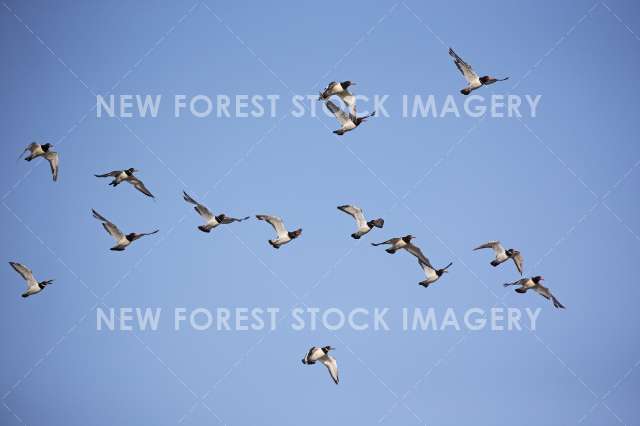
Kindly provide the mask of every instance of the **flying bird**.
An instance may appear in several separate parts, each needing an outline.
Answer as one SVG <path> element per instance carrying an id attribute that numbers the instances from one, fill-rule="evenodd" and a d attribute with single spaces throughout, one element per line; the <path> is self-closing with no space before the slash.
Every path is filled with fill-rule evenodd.
<path id="1" fill-rule="evenodd" d="M 434 268 L 430 263 L 424 263 L 422 260 L 418 259 L 419 264 L 425 273 L 426 279 L 418 283 L 420 285 L 426 288 L 431 284 L 435 283 L 444 273 L 448 273 L 448 268 L 452 265 L 451 261 L 446 267 L 439 269 Z"/>
<path id="2" fill-rule="evenodd" d="M 474 248 L 474 250 L 489 248 L 493 249 L 495 253 L 495 259 L 490 263 L 494 268 L 510 259 L 512 259 L 518 271 L 522 276 L 523 272 L 523 257 L 519 251 L 511 248 L 506 250 L 504 248 L 499 241 L 491 241 Z"/>
<path id="3" fill-rule="evenodd" d="M 194 205 L 195 211 L 206 221 L 205 225 L 198 226 L 198 229 L 204 232 L 208 233 L 220 224 L 229 224 L 235 222 L 240 222 L 249 219 L 249 216 L 239 219 L 226 216 L 225 214 L 213 215 L 207 207 L 199 203 L 184 191 L 183 192 L 183 197 L 185 201 Z"/>
<path id="4" fill-rule="evenodd" d="M 41 157 L 45 158 L 49 163 L 51 170 L 53 181 L 57 181 L 58 177 L 59 161 L 59 157 L 57 152 L 51 151 L 53 144 L 47 143 L 41 145 L 35 142 L 33 142 L 27 146 L 19 158 L 27 152 L 30 154 L 24 159 L 29 162 L 36 158 Z"/>
<path id="5" fill-rule="evenodd" d="M 330 354 L 329 356 L 329 351 L 336 349 L 330 346 L 326 346 L 321 348 L 313 346 L 308 352 L 306 356 L 302 359 L 302 363 L 306 365 L 312 365 L 319 362 L 326 366 L 335 384 L 339 383 L 337 363 L 335 359 Z"/>
<path id="6" fill-rule="evenodd" d="M 98 213 L 98 212 L 92 209 L 92 213 L 95 218 L 101 221 L 104 228 L 116 241 L 116 245 L 110 248 L 110 250 L 115 251 L 123 251 L 134 241 L 148 235 L 156 234 L 159 230 L 154 231 L 149 233 L 132 233 L 126 234 L 122 233 L 118 227 Z"/>
<path id="7" fill-rule="evenodd" d="M 540 282 L 545 279 L 541 276 L 535 276 L 531 278 L 525 278 L 509 283 L 504 284 L 505 287 L 516 285 L 521 286 L 515 289 L 515 291 L 522 294 L 527 292 L 530 289 L 532 289 L 542 296 L 549 300 L 551 300 L 555 308 L 565 308 L 565 306 L 560 303 L 550 291 L 547 287 L 543 286 Z"/>
<path id="8" fill-rule="evenodd" d="M 26 292 L 21 295 L 24 298 L 31 296 L 40 292 L 48 285 L 55 281 L 52 279 L 39 282 L 36 280 L 31 270 L 27 267 L 19 263 L 15 262 L 8 262 L 14 270 L 19 273 L 26 282 L 27 286 Z"/>
<path id="9" fill-rule="evenodd" d="M 391 245 L 391 247 L 386 249 L 385 251 L 390 254 L 394 254 L 398 250 L 404 248 L 408 245 L 411 244 L 411 240 L 415 238 L 411 235 L 407 235 L 403 237 L 398 237 L 392 238 L 383 242 L 377 243 L 370 243 L 374 246 L 377 246 L 387 244 Z"/>
<path id="10" fill-rule="evenodd" d="M 356 97 L 349 92 L 348 88 L 356 84 L 352 82 L 347 80 L 348 81 L 339 82 L 331 81 L 327 86 L 319 95 L 319 100 L 327 101 L 331 96 L 338 96 L 348 107 L 352 114 L 356 114 Z"/>
<path id="11" fill-rule="evenodd" d="M 499 79 L 486 75 L 481 77 L 473 70 L 471 66 L 467 63 L 459 56 L 455 52 L 451 47 L 448 52 L 454 59 L 454 63 L 470 85 L 459 91 L 464 95 L 468 95 L 473 91 L 483 86 L 489 85 L 499 81 L 505 81 L 510 77 Z"/>
<path id="12" fill-rule="evenodd" d="M 369 118 L 375 115 L 375 111 L 367 115 L 359 117 L 355 116 L 355 112 L 351 113 L 347 113 L 343 111 L 335 105 L 332 101 L 328 100 L 326 103 L 327 107 L 334 115 L 341 126 L 341 128 L 337 130 L 333 131 L 334 134 L 341 135 L 354 129 Z"/>
<path id="13" fill-rule="evenodd" d="M 133 174 L 140 170 L 133 168 L 128 168 L 130 169 L 113 171 L 103 174 L 98 174 L 93 176 L 101 178 L 107 177 L 111 177 L 114 179 L 108 185 L 115 187 L 123 182 L 129 182 L 132 186 L 145 195 L 152 198 L 155 198 L 153 194 L 148 190 L 144 184 L 138 177 Z"/>
<path id="14" fill-rule="evenodd" d="M 277 234 L 277 238 L 273 240 L 268 241 L 271 246 L 276 249 L 283 245 L 288 243 L 292 240 L 299 237 L 302 233 L 302 229 L 300 228 L 294 231 L 289 232 L 285 227 L 282 219 L 276 216 L 262 215 L 256 215 L 256 218 L 267 222 L 273 227 Z"/>
<path id="15" fill-rule="evenodd" d="M 354 218 L 356 222 L 358 228 L 356 232 L 351 234 L 351 238 L 358 239 L 360 238 L 369 232 L 375 227 L 379 228 L 383 228 L 384 222 L 382 218 L 375 219 L 370 221 L 367 221 L 363 213 L 362 209 L 356 206 L 350 205 L 343 205 L 336 207 L 340 210 L 348 214 Z"/>

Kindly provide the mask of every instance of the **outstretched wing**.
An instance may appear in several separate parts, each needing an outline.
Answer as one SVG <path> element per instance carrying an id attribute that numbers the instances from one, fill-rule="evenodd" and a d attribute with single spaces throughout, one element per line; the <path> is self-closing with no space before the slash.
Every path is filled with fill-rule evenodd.
<path id="1" fill-rule="evenodd" d="M 123 171 L 113 171 L 103 174 L 96 174 L 93 176 L 102 178 L 105 177 L 117 177 Z"/>
<path id="2" fill-rule="evenodd" d="M 262 215 L 256 215 L 257 220 L 263 220 L 269 223 L 274 229 L 278 237 L 285 237 L 288 233 L 285 227 L 282 219 L 276 216 Z"/>
<path id="3" fill-rule="evenodd" d="M 49 151 L 44 156 L 47 160 L 49 162 L 52 174 L 53 180 L 53 181 L 57 181 L 58 176 L 59 162 L 59 157 L 57 152 Z"/>
<path id="4" fill-rule="evenodd" d="M 356 114 L 356 97 L 347 90 L 343 90 L 345 91 L 339 93 L 339 96 L 342 101 L 346 104 L 349 109 L 350 113 L 355 116 Z"/>
<path id="5" fill-rule="evenodd" d="M 424 263 L 422 260 L 418 259 L 419 264 L 423 270 L 427 278 L 431 278 L 435 276 L 436 272 L 432 265 L 429 263 Z"/>
<path id="6" fill-rule="evenodd" d="M 343 111 L 331 101 L 330 100 L 325 102 L 328 109 L 332 112 L 342 127 L 350 121 L 350 118 L 348 114 Z"/>
<path id="7" fill-rule="evenodd" d="M 518 271 L 522 276 L 523 273 L 523 266 L 524 261 L 522 256 L 520 252 L 516 252 L 512 257 L 514 263 Z"/>
<path id="8" fill-rule="evenodd" d="M 455 52 L 451 47 L 449 50 L 449 54 L 454 58 L 454 62 L 456 66 L 466 79 L 470 83 L 479 82 L 479 77 L 468 63 L 467 63 L 459 56 Z"/>
<path id="9" fill-rule="evenodd" d="M 225 224 L 229 224 L 235 222 L 241 222 L 250 218 L 251 217 L 247 216 L 242 218 L 235 218 L 227 216 L 223 214 L 221 219 L 220 222 L 220 223 Z"/>
<path id="10" fill-rule="evenodd" d="M 32 142 L 25 148 L 18 158 L 19 159 L 28 151 L 32 153 L 39 145 L 35 142 Z"/>
<path id="11" fill-rule="evenodd" d="M 183 192 L 183 196 L 184 200 L 192 204 L 194 204 L 194 208 L 198 214 L 208 222 L 213 218 L 213 215 L 209 209 L 205 206 L 199 203 L 184 191 Z"/>
<path id="12" fill-rule="evenodd" d="M 496 256 L 505 254 L 505 250 L 504 248 L 499 241 L 495 240 L 497 241 L 491 241 L 474 248 L 474 250 L 484 249 L 486 248 L 490 248 L 495 251 Z"/>
<path id="13" fill-rule="evenodd" d="M 547 299 L 552 301 L 554 305 L 554 307 L 559 308 L 566 308 L 556 299 L 553 295 L 548 288 L 539 284 L 535 287 L 535 291 Z"/>
<path id="14" fill-rule="evenodd" d="M 131 176 L 127 181 L 134 186 L 137 190 L 146 195 L 154 199 L 154 195 L 149 191 L 141 180 L 134 176 Z"/>
<path id="15" fill-rule="evenodd" d="M 32 271 L 26 266 L 16 262 L 8 262 L 16 272 L 18 272 L 27 283 L 27 288 L 31 287 L 38 284 L 37 281 L 33 275 Z"/>
<path id="16" fill-rule="evenodd" d="M 336 207 L 340 210 L 350 215 L 356 220 L 358 228 L 363 228 L 367 226 L 367 222 L 365 217 L 361 208 L 351 205 L 343 205 Z"/>
<path id="17" fill-rule="evenodd" d="M 339 383 L 338 372 L 337 361 L 332 356 L 328 355 L 326 355 L 320 360 L 322 364 L 326 366 L 334 382 L 337 384 Z"/>
<path id="18" fill-rule="evenodd" d="M 409 243 L 403 247 L 405 249 L 410 253 L 415 256 L 423 263 L 427 265 L 431 265 L 430 261 L 429 260 L 424 254 L 420 248 L 411 243 Z"/>
<path id="19" fill-rule="evenodd" d="M 93 216 L 97 219 L 101 221 L 104 228 L 113 238 L 117 241 L 121 240 L 125 235 L 120 231 L 118 227 L 105 218 L 96 211 L 92 209 Z"/>

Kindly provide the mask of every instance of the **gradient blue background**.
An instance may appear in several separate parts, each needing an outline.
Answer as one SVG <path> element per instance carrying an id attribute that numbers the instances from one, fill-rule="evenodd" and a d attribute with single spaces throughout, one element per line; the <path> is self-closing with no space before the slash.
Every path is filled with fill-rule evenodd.
<path id="1" fill-rule="evenodd" d="M 640 20 L 637 2 L 611 1 L 594 7 L 594 2 L 408 2 L 394 6 L 395 2 L 209 2 L 208 7 L 192 2 L 9 2 L 0 4 L 2 120 L 2 259 L 27 263 L 40 279 L 56 277 L 56 283 L 39 296 L 22 300 L 23 282 L 7 264 L 1 270 L 0 425 L 65 425 L 216 424 L 243 425 L 377 424 L 384 415 L 386 425 L 453 424 L 586 425 L 640 424 L 640 359 L 637 266 L 640 242 L 637 106 Z M 415 332 L 293 331 L 283 325 L 277 332 L 174 332 L 169 321 L 173 307 L 277 306 L 286 312 L 317 283 L 304 302 L 311 306 L 343 308 L 389 306 L 396 314 L 403 306 L 465 309 L 501 305 L 493 293 L 513 307 L 543 307 L 537 332 Z M 477 120 L 472 118 L 402 119 L 401 95 L 456 95 L 464 83 L 446 52 L 450 44 L 481 73 L 512 76 L 510 81 L 476 92 L 481 95 L 510 92 L 543 95 L 536 119 L 485 119 L 458 145 Z M 357 94 L 390 94 L 388 118 L 377 118 L 339 140 L 328 131 L 337 127 L 332 117 L 282 118 L 292 92 L 311 95 L 331 80 L 355 80 Z M 281 94 L 278 118 L 173 118 L 172 96 L 204 94 Z M 194 229 L 201 221 L 179 195 L 184 188 L 215 211 L 238 215 L 268 213 L 281 215 L 289 226 L 305 228 L 302 238 L 276 252 L 266 244 L 272 229 L 255 220 L 222 228 L 207 236 Z M 560 312 L 534 293 L 522 297 L 499 285 L 516 277 L 512 266 L 489 268 L 490 253 L 472 253 L 474 245 L 496 238 L 523 251 L 529 274 L 540 273 L 567 309 Z M 162 307 L 165 311 L 159 332 L 96 332 L 94 294 L 107 306 Z M 414 259 L 404 253 L 391 257 L 368 243 L 410 232 L 436 265 L 454 261 L 450 274 L 427 291 L 415 284 L 423 279 Z M 164 98 L 158 118 L 95 118 L 95 94 L 162 94 Z M 112 242 L 89 212 L 94 207 L 125 230 L 161 229 L 161 234 L 138 241 L 124 253 L 108 252 Z M 54 142 L 61 158 L 60 182 L 52 183 L 47 165 L 14 160 L 31 140 Z M 349 238 L 354 223 L 334 206 L 356 202 L 371 216 L 384 216 L 387 225 L 358 242 Z M 302 367 L 300 359 L 311 345 L 335 345 L 342 383 L 335 387 L 322 367 Z M 132 166 L 157 196 L 156 203 L 125 185 L 113 189 L 92 174 Z M 423 25 L 427 24 L 444 41 L 445 47 Z M 446 158 L 416 185 L 441 158 Z M 389 411 L 410 390 L 403 403 Z"/>

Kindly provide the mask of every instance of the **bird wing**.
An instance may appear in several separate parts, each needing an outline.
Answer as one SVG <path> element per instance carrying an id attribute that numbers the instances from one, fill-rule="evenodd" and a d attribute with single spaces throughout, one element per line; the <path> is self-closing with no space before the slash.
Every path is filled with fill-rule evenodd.
<path id="1" fill-rule="evenodd" d="M 503 246 L 501 245 L 500 241 L 491 241 L 474 248 L 474 250 L 489 248 L 493 249 L 496 255 L 497 256 L 503 254 L 505 254 L 505 250 Z"/>
<path id="2" fill-rule="evenodd" d="M 194 208 L 198 214 L 208 222 L 214 217 L 210 210 L 205 206 L 199 203 L 184 191 L 183 192 L 183 196 L 184 200 L 196 206 Z"/>
<path id="3" fill-rule="evenodd" d="M 351 205 L 343 205 L 338 207 L 338 209 L 350 215 L 356 220 L 358 228 L 363 228 L 367 226 L 367 222 L 365 217 L 361 208 Z"/>
<path id="4" fill-rule="evenodd" d="M 415 256 L 423 263 L 428 264 L 426 265 L 431 265 L 430 261 L 429 260 L 424 254 L 420 248 L 411 243 L 409 243 L 403 247 L 405 249 L 410 253 Z"/>
<path id="5" fill-rule="evenodd" d="M 118 227 L 105 218 L 96 211 L 92 209 L 93 216 L 97 219 L 101 221 L 103 226 L 108 233 L 117 241 L 121 240 L 125 235 L 120 231 Z"/>
<path id="6" fill-rule="evenodd" d="M 18 272 L 27 283 L 27 288 L 30 288 L 39 284 L 33 275 L 32 271 L 26 266 L 16 262 L 8 262 L 16 272 Z"/>
<path id="7" fill-rule="evenodd" d="M 327 354 L 320 360 L 322 364 L 326 366 L 334 382 L 337 384 L 339 383 L 338 372 L 337 361 L 331 356 Z"/>
<path id="8" fill-rule="evenodd" d="M 138 234 L 138 238 L 145 236 L 151 235 L 155 234 L 159 232 L 159 229 L 157 229 L 153 231 L 148 233 L 142 233 Z"/>
<path id="9" fill-rule="evenodd" d="M 227 216 L 223 214 L 220 223 L 225 224 L 229 224 L 235 222 L 241 222 L 250 218 L 251 217 L 247 216 L 242 218 L 235 218 Z"/>
<path id="10" fill-rule="evenodd" d="M 331 101 L 326 101 L 327 108 L 332 112 L 342 127 L 346 124 L 351 120 L 349 114 L 348 114 L 343 111 Z"/>
<path id="11" fill-rule="evenodd" d="M 512 257 L 514 263 L 517 269 L 522 276 L 523 273 L 523 266 L 524 261 L 522 256 L 520 252 L 518 250 Z"/>
<path id="12" fill-rule="evenodd" d="M 154 195 L 149 191 L 141 180 L 134 176 L 131 176 L 127 181 L 134 186 L 137 190 L 146 195 L 154 199 Z"/>
<path id="13" fill-rule="evenodd" d="M 469 83 L 473 83 L 478 81 L 479 77 L 468 63 L 465 62 L 462 58 L 458 56 L 452 48 L 449 49 L 449 54 L 454 58 L 454 62 L 457 67 L 462 74 Z"/>
<path id="14" fill-rule="evenodd" d="M 93 175 L 96 177 L 101 177 L 99 178 L 108 177 L 117 177 L 123 171 L 115 170 L 117 171 L 113 171 L 103 174 L 99 174 Z"/>
<path id="15" fill-rule="evenodd" d="M 338 83 L 335 81 L 331 81 L 327 86 L 321 93 L 320 95 L 320 99 L 325 99 L 329 98 L 332 94 L 333 93 L 333 89 Z"/>
<path id="16" fill-rule="evenodd" d="M 58 177 L 59 161 L 59 157 L 57 152 L 49 151 L 44 156 L 47 160 L 49 162 L 54 182 L 55 180 L 56 182 Z"/>
<path id="17" fill-rule="evenodd" d="M 538 284 L 535 288 L 535 291 L 547 299 L 552 301 L 554 305 L 554 307 L 559 308 L 564 308 L 564 307 L 553 295 L 548 288 L 542 285 Z"/>
<path id="18" fill-rule="evenodd" d="M 28 151 L 32 153 L 39 145 L 38 143 L 34 142 L 32 142 L 25 148 L 18 158 L 19 159 Z"/>
<path id="19" fill-rule="evenodd" d="M 255 217 L 259 220 L 263 220 L 269 223 L 274 229 L 278 237 L 283 237 L 287 236 L 288 231 L 287 231 L 281 218 L 276 216 L 262 215 L 258 215 Z"/>

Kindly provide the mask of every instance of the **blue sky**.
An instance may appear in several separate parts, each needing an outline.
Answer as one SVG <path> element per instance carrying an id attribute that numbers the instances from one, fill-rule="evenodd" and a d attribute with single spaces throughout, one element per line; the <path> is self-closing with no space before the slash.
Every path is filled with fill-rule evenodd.
<path id="1" fill-rule="evenodd" d="M 40 279 L 57 279 L 43 294 L 21 300 L 22 281 L 8 265 L 2 269 L 1 425 L 218 424 L 243 425 L 356 424 L 429 425 L 477 424 L 566 425 L 640 424 L 637 401 L 640 390 L 636 264 L 640 250 L 640 218 L 637 198 L 639 150 L 636 133 L 640 17 L 635 1 L 565 2 L 541 6 L 539 2 L 431 3 L 417 2 L 307 3 L 209 2 L 8 2 L 0 4 L 4 158 L 0 172 L 3 184 L 0 223 L 4 237 L 2 258 L 28 264 Z M 274 331 L 174 331 L 170 324 L 155 331 L 112 332 L 96 331 L 96 307 L 160 307 L 169 318 L 174 307 L 278 307 L 284 312 L 301 304 L 323 308 L 388 307 L 396 314 L 404 307 L 465 310 L 498 306 L 542 308 L 536 332 L 456 331 L 295 331 L 283 326 Z M 402 118 L 401 95 L 456 96 L 465 83 L 446 53 L 450 45 L 478 71 L 512 79 L 475 92 L 485 96 L 495 94 L 542 95 L 536 118 Z M 330 80 L 355 80 L 358 95 L 389 94 L 388 117 L 375 118 L 340 139 L 331 134 L 338 124 L 330 117 L 287 117 L 285 109 L 292 94 L 315 94 Z M 283 113 L 260 118 L 172 117 L 174 95 L 280 94 Z M 195 228 L 201 221 L 179 195 L 185 190 L 217 212 L 238 216 L 266 213 L 282 216 L 288 225 L 305 229 L 301 238 L 277 251 L 267 245 L 272 229 L 254 220 L 202 234 Z M 489 253 L 472 252 L 473 246 L 495 238 L 524 252 L 527 274 L 539 274 L 568 309 L 559 312 L 537 294 L 518 295 L 500 284 L 517 278 L 511 265 L 491 269 Z M 411 232 L 435 265 L 454 262 L 449 275 L 427 290 L 415 285 L 423 278 L 414 259 L 402 252 L 392 257 L 368 243 Z M 162 94 L 164 100 L 157 118 L 97 118 L 95 108 L 97 95 Z M 112 241 L 89 212 L 93 207 L 127 231 L 162 230 L 119 253 L 109 252 Z M 53 142 L 61 158 L 60 181 L 52 183 L 47 164 L 14 160 L 31 140 Z M 335 345 L 342 383 L 335 387 L 322 367 L 304 367 L 299 360 L 311 345 Z M 92 174 L 133 166 L 157 198 L 156 203 L 125 185 L 113 189 Z M 357 241 L 350 238 L 354 223 L 335 206 L 355 202 L 371 217 L 384 217 L 386 226 Z"/>

